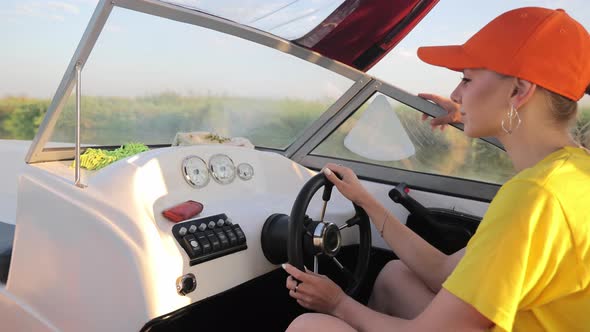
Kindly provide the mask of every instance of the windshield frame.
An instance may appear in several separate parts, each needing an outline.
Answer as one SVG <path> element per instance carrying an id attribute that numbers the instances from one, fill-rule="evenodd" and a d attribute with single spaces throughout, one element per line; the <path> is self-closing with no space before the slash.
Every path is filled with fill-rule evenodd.
<path id="1" fill-rule="evenodd" d="M 55 128 L 58 119 L 72 91 L 76 86 L 77 72 L 76 67 L 80 68 L 81 73 L 110 15 L 115 7 L 119 7 L 146 14 L 206 28 L 241 38 L 294 56 L 322 67 L 356 82 L 324 113 L 333 113 L 337 111 L 342 101 L 351 98 L 362 84 L 370 81 L 370 76 L 365 73 L 297 45 L 292 42 L 262 31 L 198 11 L 156 0 L 119 0 L 115 2 L 108 0 L 100 0 L 79 44 L 72 58 L 33 141 L 25 159 L 26 163 L 34 163 L 50 161 L 74 159 L 76 147 L 48 148 L 46 146 Z M 308 137 L 318 125 L 313 125 L 302 135 Z M 323 114 L 319 121 L 326 118 Z"/>

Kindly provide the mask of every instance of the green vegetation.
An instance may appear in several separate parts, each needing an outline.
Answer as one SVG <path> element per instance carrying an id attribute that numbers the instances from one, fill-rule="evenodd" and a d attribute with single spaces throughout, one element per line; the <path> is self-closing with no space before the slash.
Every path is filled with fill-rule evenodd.
<path id="1" fill-rule="evenodd" d="M 146 144 L 170 144 L 177 132 L 209 131 L 222 136 L 242 136 L 248 138 L 256 145 L 282 149 L 287 147 L 312 122 L 324 111 L 328 108 L 332 101 L 313 101 L 286 99 L 272 99 L 208 96 L 202 97 L 184 97 L 169 92 L 160 95 L 134 98 L 106 97 L 82 97 L 81 138 L 83 144 L 108 145 L 120 145 L 131 141 L 142 142 Z M 49 105 L 49 101 L 20 98 L 0 99 L 0 139 L 32 139 Z M 75 105 L 72 97 L 64 106 L 51 140 L 55 142 L 73 142 L 75 130 Z"/>
<path id="2" fill-rule="evenodd" d="M 573 134 L 577 141 L 587 148 L 590 148 L 590 106 L 586 106 L 588 107 L 581 108 L 579 113 L 578 120 L 575 127 L 573 129 Z"/>
<path id="3" fill-rule="evenodd" d="M 415 147 L 416 154 L 404 160 L 380 162 L 364 158 L 348 150 L 343 143 L 346 136 L 366 110 L 367 103 L 314 150 L 312 154 L 336 157 L 419 172 L 430 173 L 494 183 L 503 183 L 515 174 L 511 162 L 506 154 L 500 149 L 481 140 L 468 138 L 459 130 L 448 127 L 444 131 L 432 130 L 428 122 L 421 121 L 421 114 L 413 109 L 402 104 L 396 103 L 395 111 Z M 389 103 L 395 103 L 391 99 Z"/>
<path id="4" fill-rule="evenodd" d="M 114 150 L 97 149 L 93 148 L 87 148 L 85 152 L 80 157 L 80 166 L 90 170 L 96 170 L 107 166 L 118 160 L 144 152 L 149 150 L 149 148 L 143 144 L 139 143 L 128 143 Z M 75 167 L 76 163 L 74 160 L 71 167 Z"/>
<path id="5" fill-rule="evenodd" d="M 331 105 L 332 101 L 314 101 L 287 99 L 272 99 L 217 96 L 187 97 L 171 93 L 164 93 L 158 95 L 133 98 L 109 97 L 83 97 L 82 102 L 82 144 L 119 146 L 128 142 L 141 142 L 145 144 L 170 144 L 177 132 L 208 131 L 219 137 L 243 136 L 249 139 L 254 145 L 282 149 L 287 147 Z M 396 111 L 417 149 L 416 155 L 405 160 L 382 163 L 364 159 L 344 148 L 343 139 L 362 114 L 363 109 L 356 113 L 314 150 L 314 154 L 330 156 L 393 167 L 489 182 L 502 183 L 513 174 L 512 167 L 505 153 L 491 145 L 481 141 L 468 139 L 460 131 L 450 128 L 443 132 L 432 131 L 428 125 L 420 120 L 420 113 L 400 104 L 396 107 Z M 50 104 L 50 100 L 10 97 L 0 100 L 0 139 L 32 139 Z M 50 141 L 70 143 L 74 141 L 75 115 L 73 97 L 65 105 Z M 590 147 L 590 106 L 580 110 L 579 120 L 573 133 L 586 147 Z"/>
<path id="6" fill-rule="evenodd" d="M 0 139 L 18 139 L 29 140 L 33 138 L 41 122 L 49 104 L 49 100 L 32 99 L 20 97 L 10 97 L 8 98 L 0 99 Z"/>

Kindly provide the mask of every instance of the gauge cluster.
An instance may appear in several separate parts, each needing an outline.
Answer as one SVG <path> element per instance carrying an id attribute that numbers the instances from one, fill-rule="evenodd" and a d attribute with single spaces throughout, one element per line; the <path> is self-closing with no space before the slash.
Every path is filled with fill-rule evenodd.
<path id="1" fill-rule="evenodd" d="M 237 177 L 244 181 L 252 179 L 254 175 L 254 169 L 251 164 L 243 162 L 236 166 L 233 160 L 227 154 L 214 154 L 206 161 L 200 157 L 195 155 L 189 155 L 183 159 L 181 167 L 182 173 L 184 178 L 189 185 L 195 188 L 203 188 L 209 183 L 211 178 L 216 182 L 223 185 L 232 183 Z"/>
<path id="2" fill-rule="evenodd" d="M 237 168 L 238 176 L 243 180 L 251 180 L 254 175 L 254 171 L 253 166 L 247 163 L 240 163 Z"/>
<path id="3" fill-rule="evenodd" d="M 192 186 L 197 188 L 201 188 L 205 186 L 209 183 L 210 179 L 208 168 L 206 162 L 198 156 L 192 155 L 185 158 L 182 163 L 182 169 L 183 175 L 188 184 Z"/>

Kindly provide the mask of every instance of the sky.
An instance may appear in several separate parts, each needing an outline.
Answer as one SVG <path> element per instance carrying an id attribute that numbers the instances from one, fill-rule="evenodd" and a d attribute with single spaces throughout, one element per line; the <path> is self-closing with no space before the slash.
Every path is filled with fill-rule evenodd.
<path id="1" fill-rule="evenodd" d="M 399 44 L 379 63 L 369 71 L 369 73 L 403 89 L 412 93 L 427 92 L 449 95 L 461 78 L 463 74 L 423 63 L 416 55 L 417 47 L 432 45 L 454 45 L 463 43 L 484 25 L 502 13 L 515 8 L 530 6 L 537 6 L 555 9 L 562 8 L 571 16 L 582 24 L 590 32 L 590 0 L 487 0 L 483 1 L 463 0 L 441 0 L 436 6 L 404 40 Z M 590 105 L 590 96 L 586 95 L 580 102 L 586 105 Z"/>
<path id="2" fill-rule="evenodd" d="M 116 9 L 112 14 L 84 70 L 83 94 L 133 96 L 151 94 L 166 91 L 201 94 L 205 93 L 258 95 L 271 94 L 290 94 L 294 97 L 335 97 L 351 84 L 327 72 L 318 72 L 284 56 L 276 57 L 275 52 L 250 49 L 247 42 L 176 22 L 149 17 L 123 9 Z M 51 98 L 58 86 L 98 1 L 94 0 L 1 0 L 0 8 L 0 97 L 13 95 L 45 98 Z M 441 0 L 426 18 L 385 58 L 368 73 L 413 93 L 426 92 L 448 94 L 459 80 L 460 74 L 423 64 L 416 56 L 417 47 L 425 45 L 460 44 L 487 22 L 506 10 L 524 6 L 542 6 L 552 8 L 563 8 L 590 30 L 590 0 L 497 0 L 479 1 L 467 0 Z M 286 75 L 298 84 L 289 86 L 280 85 Z M 255 0 L 226 0 L 232 3 L 249 3 Z M 249 80 L 255 74 L 259 80 Z M 315 82 L 301 85 L 300 81 Z M 251 83 L 260 80 L 264 85 Z M 186 2 L 200 2 L 196 0 L 182 0 Z M 208 2 L 219 4 L 219 0 Z M 590 102 L 586 96 L 584 103 Z"/>

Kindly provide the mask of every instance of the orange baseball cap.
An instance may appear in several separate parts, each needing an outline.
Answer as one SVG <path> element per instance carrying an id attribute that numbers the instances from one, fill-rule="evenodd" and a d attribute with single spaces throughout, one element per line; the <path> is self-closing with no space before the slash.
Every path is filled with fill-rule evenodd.
<path id="1" fill-rule="evenodd" d="M 562 9 L 554 10 L 536 7 L 526 7 L 509 11 L 499 16 L 485 26 L 462 45 L 424 47 L 418 48 L 418 55 L 424 62 L 458 71 L 471 68 L 482 68 L 527 80 L 561 95 L 576 101 L 582 98 L 586 89 L 590 83 L 590 36 L 584 27 L 572 18 Z"/>

